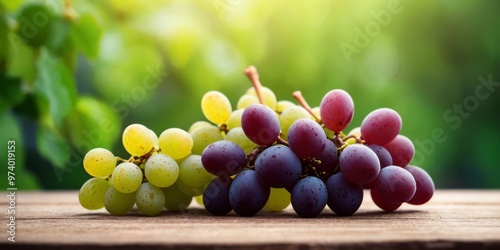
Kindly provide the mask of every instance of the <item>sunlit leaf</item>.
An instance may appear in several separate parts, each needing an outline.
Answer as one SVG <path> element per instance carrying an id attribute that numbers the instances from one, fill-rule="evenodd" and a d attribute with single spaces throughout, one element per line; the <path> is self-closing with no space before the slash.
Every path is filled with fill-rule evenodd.
<path id="1" fill-rule="evenodd" d="M 38 127 L 37 136 L 37 147 L 41 155 L 49 161 L 52 165 L 60 168 L 64 168 L 66 162 L 69 157 L 69 148 L 64 138 L 55 131 L 46 126 L 42 125 Z"/>
<path id="2" fill-rule="evenodd" d="M 102 29 L 92 15 L 82 14 L 76 22 L 72 28 L 70 32 L 71 39 L 76 46 L 86 55 L 93 58 L 98 55 L 99 43 L 100 39 L 102 35 Z"/>

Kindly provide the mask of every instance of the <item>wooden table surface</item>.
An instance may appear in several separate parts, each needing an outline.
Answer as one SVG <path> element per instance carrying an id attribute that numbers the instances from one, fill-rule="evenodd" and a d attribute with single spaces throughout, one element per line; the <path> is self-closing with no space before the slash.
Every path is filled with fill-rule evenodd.
<path id="1" fill-rule="evenodd" d="M 193 202 L 186 213 L 165 212 L 156 217 L 146 217 L 136 214 L 119 217 L 109 215 L 105 210 L 87 211 L 78 204 L 77 191 L 60 192 L 28 192 L 18 191 L 16 198 L 16 242 L 12 243 L 7 240 L 8 235 L 6 231 L 8 200 L 5 192 L 1 193 L 2 222 L 4 228 L 0 242 L 0 249 L 15 249 L 27 247 L 31 249 L 81 249 L 85 248 L 102 249 L 158 249 L 162 248 L 203 249 L 207 248 L 230 249 L 238 248 L 243 249 L 380 249 L 500 249 L 500 190 L 439 190 L 430 202 L 421 206 L 405 204 L 394 213 L 384 213 L 375 206 L 367 192 L 360 210 L 352 217 L 338 217 L 326 208 L 319 217 L 311 219 L 299 218 L 290 207 L 280 213 L 262 212 L 251 218 L 240 217 L 233 213 L 223 217 L 213 217 Z"/>

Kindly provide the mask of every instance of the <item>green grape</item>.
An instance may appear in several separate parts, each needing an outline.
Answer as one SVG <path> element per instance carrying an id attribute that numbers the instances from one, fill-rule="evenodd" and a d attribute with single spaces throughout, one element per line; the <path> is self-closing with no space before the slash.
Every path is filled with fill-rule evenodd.
<path id="1" fill-rule="evenodd" d="M 135 202 L 139 211 L 146 215 L 150 216 L 154 216 L 159 214 L 163 209 L 165 205 L 165 196 L 161 188 L 155 186 L 147 182 L 142 184 L 139 188 L 136 193 Z"/>
<path id="2" fill-rule="evenodd" d="M 191 196 L 186 195 L 179 190 L 176 185 L 172 185 L 172 186 L 166 188 L 162 188 L 163 191 L 165 196 L 165 208 L 170 211 L 182 211 L 186 209 L 190 204 L 192 200 Z"/>
<path id="3" fill-rule="evenodd" d="M 193 146 L 192 153 L 197 155 L 201 155 L 201 154 L 206 147 L 211 143 L 216 141 L 223 140 L 223 137 L 220 130 L 216 126 L 210 125 L 212 126 L 204 126 L 196 129 L 190 133 L 193 139 Z"/>
<path id="4" fill-rule="evenodd" d="M 271 188 L 271 190 L 269 198 L 265 206 L 266 209 L 272 211 L 281 211 L 288 207 L 291 202 L 291 194 L 284 188 Z"/>
<path id="5" fill-rule="evenodd" d="M 202 111 L 205 117 L 211 122 L 218 124 L 224 124 L 230 116 L 232 110 L 230 101 L 223 93 L 216 91 L 209 91 L 202 97 L 201 104 Z"/>
<path id="6" fill-rule="evenodd" d="M 244 150 L 245 154 L 250 154 L 257 145 L 248 138 L 241 127 L 237 127 L 232 129 L 228 132 L 226 136 L 226 140 L 232 141 L 242 148 Z"/>
<path id="7" fill-rule="evenodd" d="M 134 156 L 142 156 L 148 153 L 153 149 L 154 145 L 154 141 L 152 137 L 148 128 L 143 125 L 139 124 L 131 124 L 123 130 L 122 141 L 123 145 L 128 153 Z"/>
<path id="8" fill-rule="evenodd" d="M 113 185 L 119 192 L 126 193 L 130 193 L 134 192 L 138 189 L 142 182 L 143 176 L 141 169 L 136 165 L 129 162 L 125 162 L 118 165 L 114 170 L 112 175 L 113 181 Z"/>
<path id="9" fill-rule="evenodd" d="M 194 123 L 189 127 L 188 132 L 189 133 L 190 133 L 200 127 L 207 126 L 212 126 L 212 124 L 206 121 L 198 121 Z"/>
<path id="10" fill-rule="evenodd" d="M 79 201 L 82 206 L 83 207 L 89 210 L 96 210 L 104 207 L 103 201 L 105 192 L 109 187 L 108 181 L 102 178 L 91 178 L 82 185 L 79 192 Z"/>
<path id="11" fill-rule="evenodd" d="M 108 177 L 113 171 L 116 165 L 116 157 L 109 150 L 102 148 L 95 148 L 87 152 L 83 160 L 83 166 L 87 173 L 94 177 Z"/>
<path id="12" fill-rule="evenodd" d="M 359 138 L 360 136 L 361 138 L 361 129 L 360 127 L 356 127 L 352 129 L 348 134 L 349 135 L 353 135 Z M 351 138 L 347 140 L 344 142 L 350 145 L 355 144 L 356 144 L 356 140 L 355 138 Z"/>
<path id="13" fill-rule="evenodd" d="M 325 127 L 323 127 L 323 129 L 328 139 L 329 138 L 333 138 L 335 134 L 335 132 Z M 321 118 L 320 111 L 320 107 L 314 107 L 313 109 L 312 107 L 312 111 L 320 120 Z"/>
<path id="14" fill-rule="evenodd" d="M 157 150 L 159 147 L 159 139 L 155 132 L 153 130 L 149 130 L 150 135 L 153 141 L 153 145 Z"/>
<path id="15" fill-rule="evenodd" d="M 201 155 L 191 155 L 184 159 L 184 161 L 180 164 L 179 171 L 179 177 L 182 182 L 188 186 L 197 187 L 201 186 L 206 185 L 215 177 L 209 173 L 204 167 L 201 162 Z"/>
<path id="16" fill-rule="evenodd" d="M 261 90 L 261 92 L 263 100 L 263 104 L 269 107 L 273 110 L 276 110 L 277 99 L 273 91 L 270 89 L 266 87 L 262 87 Z M 246 94 L 252 95 L 257 97 L 257 94 L 253 86 L 247 90 Z"/>
<path id="17" fill-rule="evenodd" d="M 253 104 L 258 104 L 259 102 L 259 98 L 258 100 L 257 96 L 246 94 L 241 96 L 237 103 L 237 109 L 243 109 Z"/>
<path id="18" fill-rule="evenodd" d="M 112 186 L 107 189 L 107 190 L 104 196 L 104 207 L 110 214 L 115 215 L 125 215 L 131 210 L 135 203 L 136 192 L 128 193 L 122 193 L 118 191 Z"/>
<path id="19" fill-rule="evenodd" d="M 289 107 L 282 112 L 279 118 L 281 129 L 283 134 L 285 138 L 283 139 L 287 139 L 288 131 L 290 127 L 297 119 L 302 118 L 311 118 L 310 114 L 303 108 L 300 106 L 295 105 L 293 106 Z"/>
<path id="20" fill-rule="evenodd" d="M 161 153 L 152 156 L 146 161 L 145 168 L 145 175 L 149 182 L 154 185 L 158 187 L 167 187 L 173 185 L 179 177 L 179 167 L 176 161 L 169 156 Z"/>
<path id="21" fill-rule="evenodd" d="M 241 127 L 241 119 L 244 109 L 239 109 L 232 112 L 226 124 L 227 125 L 227 129 L 230 130 L 237 127 Z"/>
<path id="22" fill-rule="evenodd" d="M 276 107 L 276 112 L 280 114 L 287 108 L 289 107 L 296 106 L 296 104 L 290 101 L 286 100 L 281 100 L 277 102 Z"/>
<path id="23" fill-rule="evenodd" d="M 204 193 L 205 187 L 209 184 L 196 187 L 192 187 L 186 184 L 179 179 L 178 180 L 175 184 L 179 191 L 185 195 L 192 197 L 196 196 L 201 195 Z"/>
<path id="24" fill-rule="evenodd" d="M 198 205 L 202 206 L 203 208 L 204 206 L 203 199 L 203 195 L 199 195 L 199 196 L 194 197 L 194 199 Z"/>
<path id="25" fill-rule="evenodd" d="M 177 128 L 169 128 L 162 132 L 159 138 L 159 146 L 162 153 L 166 154 L 175 159 L 180 159 L 185 157 L 190 154 L 193 147 L 193 139 L 189 133 L 181 129 Z"/>
<path id="26" fill-rule="evenodd" d="M 321 118 L 320 109 L 320 107 L 315 107 L 311 109 L 311 110 L 316 117 Z M 312 120 L 313 119 L 315 118 L 311 116 Z"/>

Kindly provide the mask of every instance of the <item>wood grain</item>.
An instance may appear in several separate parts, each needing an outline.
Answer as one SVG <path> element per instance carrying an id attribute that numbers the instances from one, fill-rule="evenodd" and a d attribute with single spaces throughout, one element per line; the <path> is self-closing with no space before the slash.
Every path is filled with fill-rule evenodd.
<path id="1" fill-rule="evenodd" d="M 34 249 L 81 249 L 85 248 L 104 249 L 158 249 L 162 248 L 203 249 L 209 248 L 228 249 L 362 249 L 366 248 L 373 249 L 500 249 L 500 190 L 439 190 L 430 202 L 421 206 L 405 204 L 394 213 L 384 213 L 375 206 L 367 192 L 360 210 L 352 217 L 338 217 L 326 208 L 319 217 L 311 219 L 298 218 L 291 207 L 280 213 L 262 212 L 254 217 L 248 218 L 240 217 L 233 213 L 223 217 L 212 216 L 194 203 L 186 213 L 165 212 L 156 217 L 146 217 L 136 214 L 120 217 L 110 216 L 105 210 L 89 211 L 82 208 L 78 203 L 77 192 L 18 192 L 16 211 L 16 243 L 8 242 L 6 230 L 0 240 L 1 249 L 15 249 L 27 247 Z M 5 193 L 1 193 L 1 203 L 2 213 L 6 214 L 8 204 Z"/>

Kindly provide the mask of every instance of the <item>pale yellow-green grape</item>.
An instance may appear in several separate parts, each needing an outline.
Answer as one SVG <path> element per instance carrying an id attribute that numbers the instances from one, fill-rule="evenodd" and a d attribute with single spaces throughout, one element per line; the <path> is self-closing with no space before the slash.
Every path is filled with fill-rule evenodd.
<path id="1" fill-rule="evenodd" d="M 271 188 L 270 196 L 265 206 L 266 209 L 272 211 L 281 211 L 288 207 L 291 202 L 291 194 L 284 188 Z"/>
<path id="2" fill-rule="evenodd" d="M 122 137 L 122 142 L 124 147 L 128 153 L 134 156 L 142 156 L 148 153 L 153 149 L 154 145 L 154 141 L 152 137 L 149 129 L 143 125 L 139 124 L 132 124 L 124 129 Z"/>
<path id="3" fill-rule="evenodd" d="M 321 119 L 320 108 L 321 107 L 315 107 L 311 109 L 313 113 L 314 113 L 317 118 Z M 313 119 L 315 118 L 311 116 L 312 120 Z"/>
<path id="4" fill-rule="evenodd" d="M 88 151 L 83 160 L 83 166 L 87 173 L 94 177 L 108 177 L 113 171 L 116 165 L 117 160 L 115 156 L 109 150 L 102 148 L 95 148 Z"/>
<path id="5" fill-rule="evenodd" d="M 163 193 L 164 191 L 165 199 L 165 208 L 170 211 L 182 211 L 186 209 L 190 204 L 192 200 L 191 196 L 186 195 L 179 190 L 176 185 L 172 185 L 172 186 L 166 188 L 162 188 Z"/>
<path id="6" fill-rule="evenodd" d="M 192 187 L 186 184 L 179 178 L 175 185 L 179 190 L 179 191 L 185 195 L 192 197 L 196 196 L 201 195 L 204 193 L 205 187 L 209 184 L 196 187 Z"/>
<path id="7" fill-rule="evenodd" d="M 232 111 L 231 103 L 227 97 L 223 93 L 216 91 L 209 91 L 202 97 L 201 104 L 202 111 L 204 115 L 209 121 L 219 125 L 225 123 L 229 117 Z"/>
<path id="8" fill-rule="evenodd" d="M 356 127 L 354 128 L 346 135 L 350 136 L 348 135 L 353 135 L 359 138 L 360 136 L 361 138 L 361 129 L 360 127 Z M 351 138 L 347 140 L 344 142 L 350 145 L 355 144 L 356 144 L 356 140 L 355 138 Z"/>
<path id="9" fill-rule="evenodd" d="M 194 197 L 194 198 L 197 204 L 203 207 L 204 207 L 203 199 L 203 195 L 201 195 Z"/>
<path id="10" fill-rule="evenodd" d="M 139 211 L 146 215 L 150 216 L 154 216 L 159 214 L 163 209 L 165 205 L 165 197 L 163 192 L 161 188 L 155 186 L 150 183 L 146 182 L 141 185 L 137 191 L 135 198 L 135 202 Z"/>
<path id="11" fill-rule="evenodd" d="M 108 180 L 101 178 L 91 178 L 82 185 L 79 192 L 79 201 L 82 206 L 83 207 L 90 210 L 96 210 L 104 207 L 103 198 L 104 200 L 104 195 L 106 191 L 109 187 Z"/>
<path id="12" fill-rule="evenodd" d="M 227 125 L 227 129 L 230 130 L 237 127 L 241 127 L 241 119 L 244 109 L 239 109 L 232 112 L 226 124 Z"/>
<path id="13" fill-rule="evenodd" d="M 245 154 L 250 154 L 257 145 L 248 138 L 241 127 L 237 127 L 232 129 L 228 132 L 226 136 L 226 140 L 232 141 L 242 148 L 244 150 Z"/>
<path id="14" fill-rule="evenodd" d="M 207 185 L 215 177 L 209 173 L 203 166 L 201 162 L 201 155 L 190 155 L 180 164 L 179 169 L 179 177 L 181 181 L 185 184 L 189 186 L 196 187 Z"/>
<path id="15" fill-rule="evenodd" d="M 157 149 L 159 148 L 159 139 L 155 132 L 153 130 L 149 130 L 151 138 L 152 138 L 153 142 L 153 146 Z"/>
<path id="16" fill-rule="evenodd" d="M 311 118 L 310 114 L 303 108 L 300 106 L 295 105 L 289 107 L 283 111 L 279 117 L 280 125 L 283 136 L 284 134 L 284 139 L 287 139 L 288 131 L 291 125 L 297 120 L 301 118 Z"/>
<path id="17" fill-rule="evenodd" d="M 190 133 L 200 127 L 207 126 L 211 126 L 213 125 L 209 122 L 205 121 L 198 121 L 194 123 L 189 127 L 188 132 L 189 133 Z"/>
<path id="18" fill-rule="evenodd" d="M 131 210 L 135 203 L 135 198 L 136 194 L 135 192 L 129 193 L 122 193 L 117 191 L 113 186 L 109 187 L 104 196 L 104 207 L 110 214 L 115 215 L 125 215 Z"/>
<path id="19" fill-rule="evenodd" d="M 259 100 L 256 95 L 245 94 L 240 97 L 237 103 L 237 109 L 243 109 L 253 104 L 258 104 L 259 102 Z"/>
<path id="20" fill-rule="evenodd" d="M 201 154 L 206 147 L 211 143 L 217 141 L 223 140 L 223 137 L 219 128 L 215 126 L 211 125 L 212 126 L 203 126 L 196 129 L 190 133 L 193 139 L 193 143 L 192 154 L 201 155 Z"/>
<path id="21" fill-rule="evenodd" d="M 262 87 L 261 90 L 262 95 L 263 99 L 263 104 L 271 108 L 272 110 L 276 110 L 277 99 L 276 96 L 272 90 L 266 87 Z M 257 94 L 253 86 L 247 90 L 246 94 L 252 95 L 257 97 Z"/>
<path id="22" fill-rule="evenodd" d="M 138 189 L 142 182 L 143 176 L 141 169 L 136 165 L 129 162 L 125 162 L 118 165 L 114 170 L 112 175 L 113 181 L 113 185 L 117 191 L 124 193 L 130 193 L 134 192 Z"/>
<path id="23" fill-rule="evenodd" d="M 335 132 L 332 131 L 325 127 L 323 127 L 323 129 L 328 139 L 329 138 L 333 138 L 335 133 Z M 321 119 L 320 111 L 320 107 L 314 107 L 313 109 L 312 107 L 312 111 L 316 116 L 317 118 Z M 313 117 L 310 118 L 314 119 Z"/>
<path id="24" fill-rule="evenodd" d="M 154 185 L 158 187 L 167 187 L 173 185 L 177 180 L 179 176 L 179 167 L 176 161 L 169 156 L 162 153 L 160 153 L 150 157 L 146 162 L 145 167 L 145 175 L 149 182 Z"/>
<path id="25" fill-rule="evenodd" d="M 285 109 L 292 106 L 296 106 L 296 104 L 290 101 L 286 100 L 281 100 L 277 102 L 276 107 L 276 112 L 281 114 Z"/>
<path id="26" fill-rule="evenodd" d="M 166 154 L 175 159 L 180 159 L 185 157 L 190 154 L 193 147 L 193 139 L 189 133 L 181 129 L 177 128 L 169 128 L 162 132 L 159 138 L 159 146 L 162 153 Z"/>

